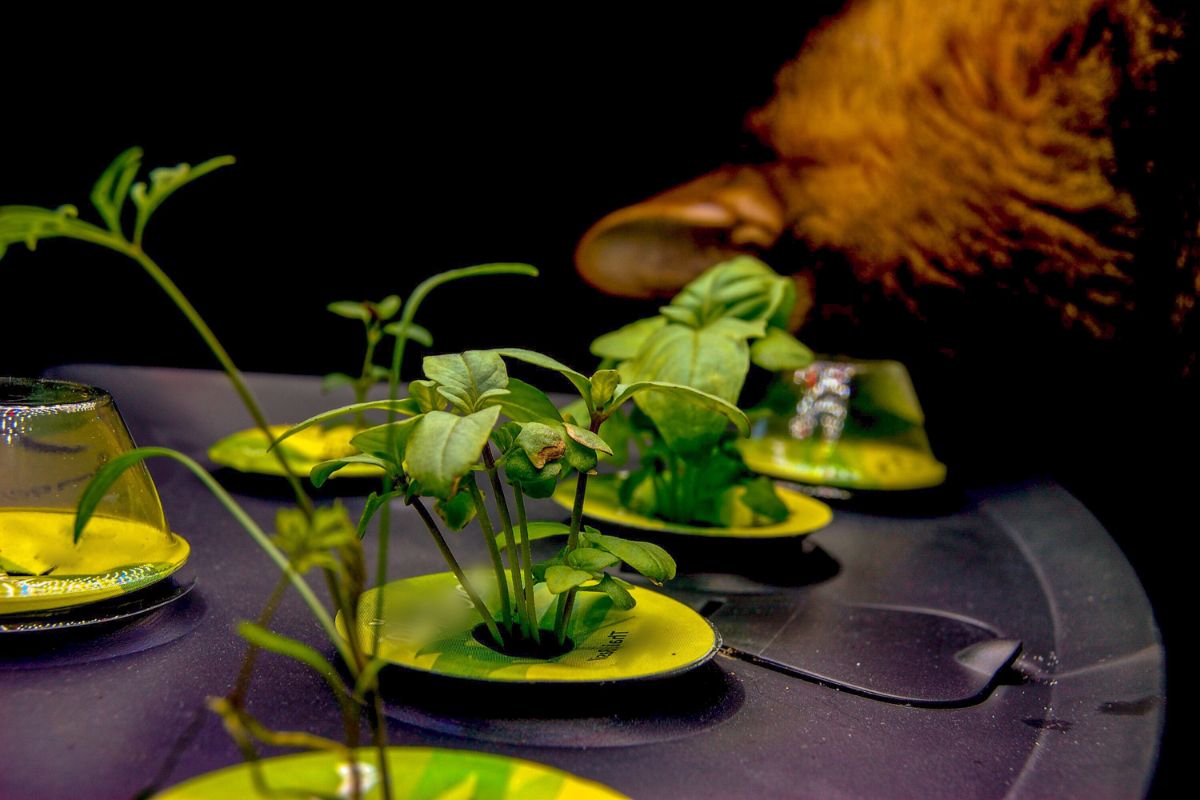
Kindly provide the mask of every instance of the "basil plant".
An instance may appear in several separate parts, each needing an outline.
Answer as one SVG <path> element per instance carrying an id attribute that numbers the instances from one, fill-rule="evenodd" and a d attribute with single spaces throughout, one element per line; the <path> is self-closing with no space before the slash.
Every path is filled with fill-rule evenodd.
<path id="1" fill-rule="evenodd" d="M 568 639 L 576 591 L 603 592 L 622 610 L 635 605 L 626 583 L 608 571 L 623 563 L 658 584 L 675 576 L 675 561 L 658 545 L 610 536 L 581 524 L 587 485 L 601 455 L 614 452 L 597 432 L 628 400 L 656 396 L 716 417 L 748 433 L 748 419 L 734 404 L 702 390 L 665 381 L 645 380 L 622 383 L 616 370 L 603 369 L 588 377 L 545 355 L 524 349 L 497 349 L 424 357 L 423 378 L 409 383 L 407 399 L 358 403 L 320 414 L 290 429 L 275 442 L 338 416 L 385 408 L 400 418 L 359 432 L 350 442 L 359 453 L 315 466 L 309 478 L 318 486 L 348 464 L 374 464 L 386 473 L 385 489 L 370 496 L 358 529 L 364 533 L 373 513 L 395 498 L 413 507 L 477 611 L 497 650 L 528 649 L 527 644 L 542 645 L 546 653 L 559 652 Z M 475 521 L 486 544 L 496 584 L 499 608 L 489 608 L 457 560 L 441 528 L 460 531 Z M 561 374 L 579 394 L 580 418 L 562 413 L 542 390 L 508 374 L 508 362 L 523 362 Z M 524 499 L 550 497 L 561 480 L 575 479 L 575 500 L 569 524 L 530 523 Z M 530 541 L 565 534 L 567 544 L 550 560 L 532 563 Z M 534 606 L 534 587 L 540 584 L 557 597 L 552 626 L 544 629 Z"/>
<path id="2" fill-rule="evenodd" d="M 771 372 L 804 368 L 813 362 L 813 353 L 786 330 L 795 302 L 795 285 L 755 258 L 742 256 L 712 267 L 685 287 L 657 316 L 639 320 L 596 339 L 590 349 L 626 383 L 657 381 L 686 385 L 736 405 L 752 363 Z M 644 394 L 629 410 L 611 418 L 599 432 L 617 451 L 612 461 L 624 464 L 631 444 L 637 451 L 639 465 L 619 476 L 618 498 L 623 505 L 639 513 L 685 524 L 724 526 L 747 515 L 757 523 L 782 521 L 789 514 L 770 479 L 752 474 L 740 456 L 724 418 L 711 408 L 675 402 L 664 394 Z"/>

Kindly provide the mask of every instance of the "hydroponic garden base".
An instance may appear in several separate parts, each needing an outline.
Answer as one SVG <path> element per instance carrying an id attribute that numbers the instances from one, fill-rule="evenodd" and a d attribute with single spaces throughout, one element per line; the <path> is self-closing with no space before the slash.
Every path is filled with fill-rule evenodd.
<path id="1" fill-rule="evenodd" d="M 469 748 L 542 762 L 639 798 L 894 796 L 933 797 L 1137 796 L 1153 773 L 1163 712 L 1163 653 L 1145 594 L 1115 544 L 1085 509 L 1054 483 L 1033 479 L 1017 486 L 971 487 L 957 503 L 895 516 L 839 508 L 831 525 L 808 538 L 822 562 L 808 565 L 799 552 L 796 581 L 778 564 L 748 583 L 713 571 L 684 577 L 670 593 L 729 630 L 725 651 L 700 670 L 610 700 L 609 713 L 582 689 L 492 701 L 484 692 L 451 697 L 401 673 L 387 676 L 391 744 Z M 236 763 L 240 755 L 203 699 L 228 691 L 244 646 L 233 632 L 235 621 L 256 616 L 274 581 L 274 568 L 198 483 L 171 463 L 150 464 L 173 529 L 191 532 L 190 570 L 199 579 L 187 606 L 201 615 L 193 631 L 132 654 L 114 631 L 101 631 L 87 662 L 6 671 L 0 681 L 0 707 L 19 724 L 0 727 L 0 797 L 132 796 L 168 762 L 175 739 L 196 723 L 164 785 Z M 835 688 L 802 672 L 830 664 L 790 663 L 822 648 L 859 646 L 865 668 L 889 645 L 887 626 L 842 629 L 817 614 L 860 607 L 932 612 L 1002 641 L 1020 641 L 1023 654 L 978 697 L 927 708 Z M 100 385 L 112 391 L 138 443 L 175 446 L 199 459 L 216 439 L 249 425 L 222 375 L 209 372 L 76 365 L 55 370 L 54 376 Z M 291 661 L 264 655 L 249 709 L 270 724 L 337 737 L 341 727 L 321 679 Z M 250 376 L 273 421 L 295 421 L 344 399 L 321 394 L 317 378 Z M 402 577 L 441 571 L 440 558 L 413 514 L 397 505 L 391 575 Z M 280 631 L 318 644 L 320 636 L 295 597 L 285 602 L 276 622 Z M 269 523 L 281 495 L 268 489 L 238 497 L 260 522 Z M 478 536 L 460 535 L 453 542 L 474 560 L 483 555 Z M 534 517 L 557 518 L 561 511 L 549 502 L 530 506 Z M 856 661 L 831 660 L 848 682 Z M 345 499 L 356 511 L 362 499 Z"/>

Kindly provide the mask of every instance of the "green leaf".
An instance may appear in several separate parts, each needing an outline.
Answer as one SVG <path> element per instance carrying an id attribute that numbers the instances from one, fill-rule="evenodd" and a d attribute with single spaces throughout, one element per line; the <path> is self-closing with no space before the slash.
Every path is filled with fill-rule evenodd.
<path id="1" fill-rule="evenodd" d="M 515 444 L 516 438 L 521 432 L 521 425 L 514 422 L 508 422 L 494 429 L 491 434 L 491 439 L 500 450 L 502 459 L 512 449 Z"/>
<path id="2" fill-rule="evenodd" d="M 369 308 L 363 303 L 355 301 L 336 301 L 330 303 L 326 306 L 327 310 L 332 313 L 343 318 L 359 320 L 365 323 L 371 321 L 371 314 Z"/>
<path id="3" fill-rule="evenodd" d="M 529 384 L 516 378 L 510 377 L 508 383 L 509 394 L 504 396 L 500 401 L 502 412 L 510 419 L 516 422 L 534 422 L 561 421 L 561 416 L 553 403 L 545 393 Z"/>
<path id="4" fill-rule="evenodd" d="M 469 414 L 495 402 L 505 393 L 509 381 L 503 360 L 494 351 L 471 351 L 458 354 L 428 356 L 423 359 L 423 370 L 427 378 L 439 383 L 438 392 L 464 414 Z"/>
<path id="5" fill-rule="evenodd" d="M 384 326 L 384 332 L 398 338 L 402 336 L 410 340 L 415 341 L 426 347 L 433 347 L 433 336 L 426 328 L 411 322 L 398 321 Z"/>
<path id="6" fill-rule="evenodd" d="M 578 586 L 583 583 L 594 579 L 593 573 L 562 565 L 554 565 L 546 568 L 545 573 L 545 580 L 548 591 L 552 594 L 560 594 Z"/>
<path id="7" fill-rule="evenodd" d="M 322 379 L 322 384 L 321 388 L 324 393 L 332 390 L 341 386 L 352 385 L 356 382 L 353 377 L 345 373 L 337 372 L 325 375 Z"/>
<path id="8" fill-rule="evenodd" d="M 636 600 L 624 586 L 610 575 L 605 574 L 597 585 L 579 588 L 582 591 L 601 592 L 608 595 L 617 609 L 622 610 L 628 610 L 636 606 Z"/>
<path id="9" fill-rule="evenodd" d="M 611 455 L 613 454 L 613 450 L 598 434 L 594 433 L 587 429 L 576 426 L 569 423 L 564 423 L 563 426 L 568 437 L 575 442 L 589 449 Z"/>
<path id="10" fill-rule="evenodd" d="M 564 441 L 566 448 L 563 460 L 572 468 L 579 472 L 590 473 L 594 471 L 598 463 L 598 457 L 596 451 L 568 437 Z"/>
<path id="11" fill-rule="evenodd" d="M 421 417 L 407 442 L 406 461 L 409 474 L 420 482 L 425 492 L 446 500 L 455 493 L 459 479 L 479 460 L 500 412 L 498 405 L 461 417 L 446 412 L 436 411 L 429 412 Z"/>
<path id="12" fill-rule="evenodd" d="M 615 409 L 628 400 L 641 393 L 659 393 L 669 398 L 674 395 L 676 400 L 696 404 L 723 415 L 733 423 L 742 436 L 748 436 L 750 432 L 749 419 L 737 406 L 717 396 L 683 385 L 661 381 L 639 381 L 634 383 L 620 387 L 611 407 Z"/>
<path id="13" fill-rule="evenodd" d="M 435 509 L 452 531 L 459 531 L 466 527 L 476 516 L 476 508 L 470 493 L 466 491 L 460 491 L 448 500 L 436 500 Z"/>
<path id="14" fill-rule="evenodd" d="M 402 298 L 398 295 L 393 294 L 386 297 L 374 305 L 376 314 L 380 321 L 387 321 L 396 315 L 400 310 L 402 303 Z"/>
<path id="15" fill-rule="evenodd" d="M 688 308 L 684 308 L 668 306 L 660 309 L 660 315 L 669 322 L 696 328 L 703 326 L 702 320 L 695 310 Z"/>
<path id="16" fill-rule="evenodd" d="M 337 471 L 351 464 L 367 464 L 379 467 L 386 473 L 394 471 L 394 467 L 384 460 L 371 455 L 354 455 L 321 462 L 311 468 L 309 475 L 311 483 L 318 489 Z"/>
<path id="17" fill-rule="evenodd" d="M 592 390 L 591 395 L 592 403 L 594 408 L 603 408 L 611 401 L 620 382 L 619 371 L 612 369 L 602 369 L 594 373 L 591 377 Z"/>
<path id="18" fill-rule="evenodd" d="M 597 533 L 586 532 L 585 539 L 591 546 L 607 551 L 655 583 L 659 583 L 674 578 L 676 573 L 676 565 L 674 559 L 661 547 L 652 543 L 629 540 Z"/>
<path id="19" fill-rule="evenodd" d="M 603 359 L 611 359 L 618 362 L 634 358 L 649 337 L 668 323 L 662 315 L 636 321 L 595 339 L 590 346 L 591 353 Z"/>
<path id="20" fill-rule="evenodd" d="M 620 559 L 613 554 L 596 548 L 586 547 L 578 547 L 565 555 L 565 563 L 569 566 L 592 572 L 599 571 L 619 563 Z"/>
<path id="21" fill-rule="evenodd" d="M 591 383 L 587 377 L 556 360 L 538 352 L 520 348 L 503 348 L 492 351 L 504 357 L 519 360 L 546 369 L 558 372 L 568 379 L 589 405 L 589 412 L 592 408 L 591 403 Z"/>
<path id="22" fill-rule="evenodd" d="M 732 404 L 736 403 L 749 368 L 749 351 L 745 342 L 708 331 L 670 324 L 648 342 L 632 365 L 634 383 L 653 382 L 688 386 Z M 640 409 L 649 416 L 664 439 L 674 451 L 687 455 L 711 448 L 725 428 L 727 413 L 714 409 L 711 401 L 660 392 L 646 392 L 638 395 L 636 401 Z"/>
<path id="23" fill-rule="evenodd" d="M 352 404 L 321 413 L 291 427 L 272 442 L 268 450 L 272 449 L 290 437 L 308 428 L 342 416 L 368 410 L 387 410 L 412 416 L 422 413 L 417 403 L 413 398 L 404 398 L 397 400 L 383 400 Z"/>
<path id="24" fill-rule="evenodd" d="M 446 403 L 445 399 L 437 392 L 437 382 L 429 380 L 414 380 L 409 383 L 408 390 L 410 397 L 416 400 L 422 413 L 437 410 L 444 410 Z"/>
<path id="25" fill-rule="evenodd" d="M 528 422 L 523 424 L 520 434 L 516 438 L 515 443 L 520 447 L 536 469 L 541 470 L 548 462 L 556 461 L 564 456 L 566 447 L 564 438 L 554 427 L 537 422 Z"/>
<path id="26" fill-rule="evenodd" d="M 235 163 L 233 156 L 220 156 L 201 163 L 193 167 L 185 162 L 170 168 L 163 167 L 152 170 L 149 174 L 150 185 L 140 182 L 133 184 L 129 194 L 137 209 L 133 240 L 136 245 L 141 243 L 146 223 L 161 204 L 176 191 L 191 182 L 218 169 Z"/>
<path id="27" fill-rule="evenodd" d="M 397 472 L 404 461 L 407 441 L 421 415 L 369 428 L 361 431 L 351 438 L 350 444 L 362 452 L 383 460 L 391 464 L 390 472 Z"/>
<path id="28" fill-rule="evenodd" d="M 309 666 L 322 675 L 331 673 L 335 670 L 316 649 L 302 642 L 271 631 L 252 622 L 242 620 L 237 627 L 238 633 L 250 643 L 262 649 L 291 658 Z"/>
<path id="29" fill-rule="evenodd" d="M 772 371 L 780 371 L 802 369 L 810 365 L 815 359 L 813 352 L 791 334 L 779 328 L 772 327 L 767 330 L 765 337 L 753 342 L 750 347 L 750 359 L 759 367 Z"/>
<path id="30" fill-rule="evenodd" d="M 92 203 L 110 230 L 123 238 L 121 222 L 121 213 L 133 182 L 141 166 L 143 151 L 138 147 L 131 147 L 118 155 L 97 181 L 93 188 L 90 198 Z"/>
<path id="31" fill-rule="evenodd" d="M 683 288 L 661 313 L 676 322 L 693 327 L 703 327 L 721 318 L 736 318 L 748 321 L 762 321 L 772 325 L 785 324 L 795 300 L 795 288 L 791 279 L 777 274 L 761 261 L 749 256 L 739 256 L 709 269 Z"/>
<path id="32" fill-rule="evenodd" d="M 562 464 L 556 461 L 545 464 L 541 469 L 537 468 L 523 450 L 516 448 L 508 454 L 504 467 L 504 479 L 511 485 L 521 486 L 523 492 L 533 498 L 542 499 L 552 496 L 562 472 Z"/>
<path id="33" fill-rule="evenodd" d="M 405 490 L 395 490 L 381 494 L 374 492 L 369 494 L 357 527 L 356 533 L 360 540 L 365 536 L 367 529 L 372 518 L 382 506 L 393 498 L 405 496 Z"/>
<path id="34" fill-rule="evenodd" d="M 352 666 L 356 661 L 344 639 L 337 631 L 333 620 L 301 574 L 295 570 L 286 556 L 212 476 L 192 458 L 178 451 L 160 447 L 142 447 L 123 453 L 105 464 L 94 474 L 82 493 L 76 509 L 73 538 L 77 542 L 98 505 L 104 498 L 113 484 L 125 470 L 151 457 L 167 457 L 183 465 L 215 496 L 218 501 L 237 521 L 287 578 L 289 582 L 302 599 L 346 664 Z"/>
<path id="35" fill-rule="evenodd" d="M 92 241 L 108 239 L 109 234 L 97 227 L 77 219 L 78 211 L 74 206 L 64 205 L 54 210 L 29 206 L 0 206 L 0 260 L 10 244 L 25 244 L 30 251 L 35 249 L 38 242 L 44 239 L 66 236 Z"/>
<path id="36" fill-rule="evenodd" d="M 746 482 L 744 491 L 740 497 L 740 502 L 756 514 L 762 515 L 773 522 L 780 522 L 788 518 L 789 514 L 788 508 L 776 493 L 773 481 L 763 475 Z"/>
<path id="37" fill-rule="evenodd" d="M 715 320 L 705 327 L 705 332 L 724 336 L 739 341 L 761 338 L 766 335 L 766 325 L 764 320 L 747 321 L 732 316 Z"/>

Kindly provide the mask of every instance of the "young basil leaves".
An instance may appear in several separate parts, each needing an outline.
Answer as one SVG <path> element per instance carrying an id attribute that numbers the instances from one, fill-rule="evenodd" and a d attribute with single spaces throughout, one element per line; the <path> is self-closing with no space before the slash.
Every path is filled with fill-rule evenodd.
<path id="1" fill-rule="evenodd" d="M 795 301 L 794 284 L 754 258 L 742 256 L 712 267 L 683 289 L 656 317 L 640 320 L 595 339 L 591 351 L 615 369 L 621 380 L 634 387 L 644 382 L 666 382 L 686 385 L 733 405 L 738 400 L 751 364 L 773 371 L 801 369 L 811 363 L 814 354 L 785 329 Z M 741 503 L 765 521 L 780 521 L 788 512 L 769 483 L 754 478 L 733 446 L 721 410 L 663 394 L 645 393 L 636 398 L 636 408 L 601 429 L 623 457 L 630 441 L 640 450 L 640 466 L 623 478 L 618 492 L 622 502 L 638 512 L 678 522 L 717 526 L 729 524 L 731 503 Z"/>

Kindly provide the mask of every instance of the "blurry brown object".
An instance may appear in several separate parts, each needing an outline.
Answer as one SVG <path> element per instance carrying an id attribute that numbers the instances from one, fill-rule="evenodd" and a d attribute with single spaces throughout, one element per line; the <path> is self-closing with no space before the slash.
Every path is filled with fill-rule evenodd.
<path id="1" fill-rule="evenodd" d="M 1200 292 L 1195 214 L 1183 214 L 1169 251 L 1146 259 L 1139 244 L 1149 227 L 1136 185 L 1154 166 L 1150 141 L 1136 164 L 1120 163 L 1117 145 L 1130 117 L 1154 111 L 1152 101 L 1123 105 L 1123 97 L 1154 98 L 1157 67 L 1174 59 L 1180 30 L 1142 0 L 980 0 L 859 0 L 819 28 L 777 76 L 775 96 L 747 122 L 777 157 L 768 163 L 726 167 L 604 218 L 583 237 L 576 260 L 584 279 L 607 292 L 634 297 L 668 296 L 702 270 L 735 252 L 764 253 L 775 268 L 797 274 L 801 316 L 830 314 L 822 305 L 823 270 L 841 269 L 914 317 L 933 319 L 940 304 L 968 289 L 1036 299 L 1065 325 L 1104 340 L 1118 334 L 1123 320 L 1154 292 L 1157 315 L 1182 333 Z M 770 251 L 798 241 L 806 253 L 837 252 L 836 267 L 821 267 L 820 257 L 771 258 Z"/>

